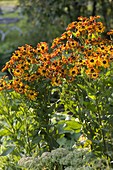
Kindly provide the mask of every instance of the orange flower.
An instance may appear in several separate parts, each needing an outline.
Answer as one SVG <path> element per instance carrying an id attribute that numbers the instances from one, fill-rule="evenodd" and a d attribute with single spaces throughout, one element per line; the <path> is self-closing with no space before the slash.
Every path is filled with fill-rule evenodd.
<path id="1" fill-rule="evenodd" d="M 11 89 L 13 88 L 13 84 L 12 81 L 10 82 L 6 85 L 6 89 L 10 90 Z"/>
<path id="2" fill-rule="evenodd" d="M 48 74 L 48 68 L 47 70 L 46 65 L 42 66 L 41 65 L 38 69 L 38 73 L 42 76 L 46 77 Z"/>
<path id="3" fill-rule="evenodd" d="M 27 97 L 31 100 L 36 100 L 37 95 L 38 97 L 38 92 L 37 92 L 33 90 L 27 90 L 26 93 Z"/>
<path id="4" fill-rule="evenodd" d="M 100 33 L 104 32 L 105 28 L 106 27 L 104 27 L 102 22 L 96 22 L 95 27 L 95 31 Z"/>
<path id="5" fill-rule="evenodd" d="M 112 29 L 108 32 L 106 33 L 109 35 L 113 35 L 113 29 Z"/>
<path id="6" fill-rule="evenodd" d="M 10 63 L 8 62 L 6 62 L 6 65 L 2 68 L 2 72 L 6 71 L 10 66 Z"/>
<path id="7" fill-rule="evenodd" d="M 6 87 L 6 82 L 2 80 L 0 82 L 0 91 L 4 90 Z"/>
<path id="8" fill-rule="evenodd" d="M 101 66 L 105 67 L 103 68 L 108 68 L 110 66 L 107 58 L 103 57 L 101 59 Z"/>
<path id="9" fill-rule="evenodd" d="M 109 62 L 112 62 L 113 60 L 113 55 L 112 53 L 109 57 Z"/>
<path id="10" fill-rule="evenodd" d="M 69 70 L 69 76 L 74 77 L 76 77 L 78 73 L 78 68 L 75 66 Z"/>
<path id="11" fill-rule="evenodd" d="M 75 20 L 74 22 L 70 23 L 66 29 L 67 31 L 73 29 L 75 29 L 76 25 L 77 22 Z"/>
<path id="12" fill-rule="evenodd" d="M 18 76 L 16 77 L 21 76 L 22 76 L 22 75 L 24 72 L 24 70 L 17 68 L 14 70 L 13 71 L 14 76 Z"/>
<path id="13" fill-rule="evenodd" d="M 28 76 L 26 80 L 33 82 L 33 81 L 37 80 L 39 76 L 35 73 L 33 74 L 32 74 L 29 76 Z"/>
<path id="14" fill-rule="evenodd" d="M 22 94 L 24 93 L 24 87 L 20 87 L 18 84 L 18 87 L 15 87 L 14 90 L 19 93 Z"/>
<path id="15" fill-rule="evenodd" d="M 92 68 L 88 68 L 86 71 L 86 74 L 92 78 L 96 79 L 99 75 L 99 70 L 93 67 Z"/>
<path id="16" fill-rule="evenodd" d="M 78 42 L 74 40 L 71 38 L 67 40 L 69 41 L 67 43 L 69 47 L 71 50 L 76 50 L 74 49 L 78 47 Z"/>
<path id="17" fill-rule="evenodd" d="M 98 74 L 100 73 L 96 72 L 91 74 L 91 78 L 95 79 L 100 75 Z"/>
<path id="18" fill-rule="evenodd" d="M 97 57 L 90 56 L 86 61 L 87 65 L 87 67 L 92 67 L 96 65 L 97 61 Z"/>
<path id="19" fill-rule="evenodd" d="M 15 78 L 14 80 L 13 78 L 12 85 L 13 89 L 14 88 L 18 86 L 19 83 L 20 85 L 21 79 L 17 78 Z"/>
<path id="20" fill-rule="evenodd" d="M 41 42 L 37 44 L 37 53 L 44 53 L 48 52 L 48 44 L 45 42 Z"/>
<path id="21" fill-rule="evenodd" d="M 62 38 L 58 37 L 53 40 L 51 48 L 54 49 L 57 45 L 61 44 L 61 39 Z"/>
<path id="22" fill-rule="evenodd" d="M 79 19 L 77 20 L 84 21 L 85 21 L 89 18 L 81 16 L 77 18 Z"/>
<path id="23" fill-rule="evenodd" d="M 55 76 L 51 78 L 51 82 L 52 86 L 59 86 L 61 83 L 61 79 L 59 77 L 55 77 Z"/>
<path id="24" fill-rule="evenodd" d="M 45 64 L 46 62 L 50 61 L 51 57 L 51 55 L 47 53 L 44 53 L 44 54 L 40 56 L 40 61 Z"/>

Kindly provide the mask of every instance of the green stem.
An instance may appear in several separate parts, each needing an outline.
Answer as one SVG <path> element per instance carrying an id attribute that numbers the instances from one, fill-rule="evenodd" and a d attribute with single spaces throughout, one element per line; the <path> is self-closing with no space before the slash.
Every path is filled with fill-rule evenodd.
<path id="1" fill-rule="evenodd" d="M 10 120 L 10 109 L 9 108 L 11 107 L 8 102 L 6 94 L 8 92 L 5 92 L 4 94 L 3 92 L 5 105 L 7 109 L 6 113 L 5 111 L 6 115 L 4 114 L 4 116 L 8 124 L 13 131 L 12 133 L 15 134 L 15 128 L 13 126 L 12 122 Z M 12 120 L 12 119 L 11 118 L 11 120 Z M 11 132 L 11 131 L 10 130 L 10 132 Z"/>
<path id="2" fill-rule="evenodd" d="M 25 112 L 25 130 L 26 142 L 27 146 L 26 144 L 27 148 L 27 151 L 30 157 L 31 155 L 31 149 L 32 151 L 31 146 L 29 136 L 28 131 L 29 133 L 29 126 L 27 122 L 28 117 L 27 113 L 27 109 Z"/>
<path id="3" fill-rule="evenodd" d="M 107 150 L 105 139 L 105 135 L 103 130 L 102 127 L 103 126 L 102 123 L 101 115 L 103 115 L 101 113 L 105 110 L 100 110 L 99 105 L 99 100 L 101 101 L 103 100 L 101 100 L 97 97 L 96 98 L 96 106 L 97 110 L 96 108 L 98 116 L 98 120 L 96 121 L 99 121 L 99 124 L 101 128 L 100 129 L 100 134 L 103 141 L 103 147 L 102 145 L 103 151 L 104 155 L 105 154 Z M 101 90 L 104 90 L 104 86 L 103 89 Z M 104 104 L 103 103 L 103 105 L 104 105 Z"/>

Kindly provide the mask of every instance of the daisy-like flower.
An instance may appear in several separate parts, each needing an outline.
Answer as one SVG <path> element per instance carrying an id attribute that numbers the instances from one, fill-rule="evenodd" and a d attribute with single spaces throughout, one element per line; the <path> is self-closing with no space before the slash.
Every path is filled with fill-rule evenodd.
<path id="1" fill-rule="evenodd" d="M 61 44 L 61 39 L 62 38 L 58 37 L 53 40 L 51 48 L 54 49 L 57 45 Z"/>
<path id="2" fill-rule="evenodd" d="M 33 74 L 28 76 L 26 79 L 27 80 L 31 82 L 33 82 L 38 79 L 39 76 L 35 73 L 33 73 Z"/>
<path id="3" fill-rule="evenodd" d="M 65 32 L 61 35 L 60 40 L 65 40 L 71 38 L 72 38 L 72 32 L 70 30 Z"/>
<path id="4" fill-rule="evenodd" d="M 69 76 L 74 77 L 76 77 L 78 73 L 78 68 L 75 66 L 69 70 Z"/>
<path id="5" fill-rule="evenodd" d="M 45 42 L 41 42 L 37 44 L 37 50 L 36 48 L 37 53 L 44 53 L 48 52 L 48 44 Z"/>
<path id="6" fill-rule="evenodd" d="M 77 28 L 76 27 L 77 22 L 75 21 L 71 23 L 70 23 L 66 29 L 67 31 L 70 30 Z"/>
<path id="7" fill-rule="evenodd" d="M 95 27 L 95 32 L 101 33 L 104 32 L 105 28 L 106 27 L 104 27 L 102 22 L 96 22 Z"/>
<path id="8" fill-rule="evenodd" d="M 113 54 L 110 54 L 109 58 L 109 62 L 112 62 L 113 60 Z"/>
<path id="9" fill-rule="evenodd" d="M 91 74 L 91 78 L 95 79 L 100 75 L 98 74 L 100 73 L 96 72 Z"/>
<path id="10" fill-rule="evenodd" d="M 12 88 L 14 88 L 18 86 L 18 84 L 22 83 L 21 82 L 21 79 L 18 78 L 14 78 L 12 82 Z"/>
<path id="11" fill-rule="evenodd" d="M 51 82 L 52 86 L 59 86 L 61 83 L 61 79 L 59 77 L 55 77 L 55 76 L 51 78 Z"/>
<path id="12" fill-rule="evenodd" d="M 112 29 L 108 32 L 106 33 L 109 35 L 113 35 L 113 29 Z"/>
<path id="13" fill-rule="evenodd" d="M 99 75 L 99 70 L 93 67 L 92 68 L 88 68 L 86 71 L 86 74 L 90 77 L 96 79 Z"/>
<path id="14" fill-rule="evenodd" d="M 10 62 L 6 62 L 5 66 L 2 68 L 2 72 L 4 72 L 9 69 L 7 68 L 10 68 Z"/>
<path id="15" fill-rule="evenodd" d="M 86 61 L 87 65 L 87 67 L 92 67 L 96 65 L 97 61 L 97 57 L 90 56 Z"/>
<path id="16" fill-rule="evenodd" d="M 24 92 L 24 86 L 22 86 L 18 85 L 18 86 L 14 88 L 15 91 L 21 94 L 25 93 Z"/>
<path id="17" fill-rule="evenodd" d="M 12 80 L 10 83 L 9 81 L 6 85 L 6 89 L 9 90 L 13 88 L 13 85 Z"/>
<path id="18" fill-rule="evenodd" d="M 71 50 L 75 50 L 75 48 L 77 48 L 79 44 L 78 42 L 70 38 L 67 43 L 68 43 L 68 45 Z"/>
<path id="19" fill-rule="evenodd" d="M 27 90 L 26 94 L 29 99 L 32 100 L 36 100 L 37 95 L 38 97 L 38 92 L 37 92 L 33 90 Z"/>
<path id="20" fill-rule="evenodd" d="M 102 57 L 100 61 L 101 62 L 101 66 L 105 67 L 103 68 L 108 68 L 110 66 L 109 63 L 108 59 L 104 57 Z"/>
<path id="21" fill-rule="evenodd" d="M 21 75 L 25 72 L 23 71 L 25 70 L 17 68 L 14 70 L 13 71 L 14 76 L 18 76 L 16 77 L 21 76 L 23 76 Z"/>
<path id="22" fill-rule="evenodd" d="M 48 68 L 47 70 L 46 66 L 42 65 L 44 66 L 40 66 L 38 69 L 38 73 L 42 76 L 46 77 L 48 73 Z"/>
<path id="23" fill-rule="evenodd" d="M 6 82 L 2 80 L 0 82 L 0 91 L 4 90 L 6 87 Z"/>

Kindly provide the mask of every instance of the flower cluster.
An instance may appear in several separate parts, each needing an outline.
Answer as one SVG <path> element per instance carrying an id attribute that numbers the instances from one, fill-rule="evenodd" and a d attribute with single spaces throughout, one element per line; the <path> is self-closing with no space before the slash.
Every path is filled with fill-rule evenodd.
<path id="1" fill-rule="evenodd" d="M 38 84 L 38 81 L 42 81 L 46 79 L 49 79 L 52 85 L 55 86 L 60 85 L 64 79 L 69 82 L 75 81 L 77 75 L 81 75 L 82 71 L 88 76 L 93 79 L 95 79 L 101 75 L 102 71 L 109 68 L 113 60 L 113 46 L 112 39 L 110 40 L 102 38 L 101 33 L 104 33 L 105 28 L 102 22 L 97 21 L 100 17 L 98 16 L 84 17 L 80 16 L 82 17 L 78 17 L 78 21 L 73 22 L 69 24 L 65 32 L 61 36 L 54 39 L 51 48 L 52 50 L 49 54 L 48 50 L 48 46 L 46 42 L 39 42 L 35 48 L 30 45 L 26 45 L 18 48 L 13 54 L 9 62 L 7 62 L 5 66 L 2 70 L 3 72 L 8 69 L 14 78 L 10 81 L 5 81 L 4 78 L 0 81 L 0 90 L 7 89 L 13 89 L 19 93 L 26 94 L 31 100 L 35 99 L 38 94 L 35 87 L 36 83 Z M 113 30 L 112 30 L 106 34 L 112 36 Z"/>
<path id="2" fill-rule="evenodd" d="M 9 81 L 2 81 L 2 85 L 1 90 L 6 89 L 12 89 L 21 94 L 25 94 L 26 96 L 32 100 L 35 99 L 38 94 L 38 93 L 35 89 L 35 83 L 41 80 L 38 80 L 47 75 L 47 67 L 49 64 L 50 59 L 50 55 L 46 52 L 48 52 L 48 47 L 47 43 L 43 42 L 40 43 L 38 43 L 36 48 L 34 48 L 30 45 L 25 44 L 27 45 L 18 48 L 13 54 L 9 62 L 7 62 L 5 66 L 2 70 L 3 72 L 7 70 L 9 70 L 9 71 L 13 78 Z"/>
<path id="3" fill-rule="evenodd" d="M 60 55 L 60 63 L 62 60 L 63 66 L 62 64 L 62 68 L 60 64 L 60 70 L 64 70 L 62 71 L 67 74 L 66 75 L 63 76 L 68 77 L 68 80 L 72 80 L 73 81 L 77 75 L 81 74 L 81 70 L 84 70 L 85 73 L 92 78 L 97 78 L 104 68 L 108 68 L 113 59 L 113 44 L 111 40 L 101 38 L 101 33 L 104 32 L 105 27 L 103 26 L 102 22 L 98 22 L 96 21 L 99 17 L 100 16 L 94 17 L 91 16 L 90 18 L 82 17 L 78 17 L 78 22 L 74 22 L 70 23 L 66 29 L 66 33 L 65 31 L 61 36 L 61 37 L 57 38 L 54 40 L 51 48 L 55 50 L 53 50 L 53 55 L 56 56 Z M 111 35 L 113 31 L 111 31 L 107 34 Z"/>

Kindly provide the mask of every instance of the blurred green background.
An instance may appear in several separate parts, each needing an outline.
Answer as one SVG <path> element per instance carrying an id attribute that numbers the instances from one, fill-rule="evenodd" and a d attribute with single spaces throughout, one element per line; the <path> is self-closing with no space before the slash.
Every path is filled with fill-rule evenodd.
<path id="1" fill-rule="evenodd" d="M 10 58 L 12 54 L 18 47 L 19 46 L 21 46 L 25 44 L 30 44 L 34 46 L 39 42 L 41 41 L 45 41 L 49 43 L 50 46 L 52 41 L 52 40 L 58 36 L 60 36 L 65 30 L 65 29 L 70 22 L 77 20 L 78 16 L 89 16 L 100 15 L 102 21 L 106 27 L 106 31 L 110 30 L 113 26 L 113 5 L 112 0 L 0 0 L 0 71 L 3 66 Z"/>

